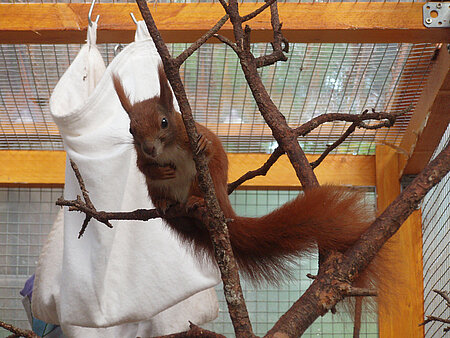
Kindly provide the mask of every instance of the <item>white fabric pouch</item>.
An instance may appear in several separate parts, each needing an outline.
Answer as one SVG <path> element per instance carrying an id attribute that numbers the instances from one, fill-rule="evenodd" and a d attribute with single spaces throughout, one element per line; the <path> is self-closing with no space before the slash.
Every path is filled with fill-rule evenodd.
<path id="1" fill-rule="evenodd" d="M 62 325 L 64 333 L 69 336 L 118 337 L 153 336 L 186 330 L 190 321 L 199 324 L 212 320 L 217 316 L 218 308 L 215 292 L 211 288 L 219 283 L 220 279 L 216 265 L 195 259 L 189 249 L 182 246 L 159 218 L 147 222 L 133 221 L 112 221 L 114 229 L 91 219 L 83 238 L 77 239 L 85 215 L 64 210 L 64 216 L 60 215 L 51 232 L 41 255 L 37 270 L 32 302 L 33 316 L 47 322 Z M 139 22 L 135 42 L 129 45 L 105 68 L 102 57 L 95 44 L 96 24 L 89 28 L 88 40 L 56 86 L 50 99 L 50 110 L 62 136 L 67 154 L 78 166 L 97 210 L 116 211 L 129 211 L 141 208 L 153 208 L 146 190 L 145 179 L 137 168 L 128 119 L 113 88 L 111 74 L 118 74 L 132 102 L 152 97 L 159 94 L 158 66 L 160 58 L 143 22 Z M 75 199 L 81 192 L 69 164 L 66 168 L 65 199 Z M 101 328 L 94 331 L 81 327 Z"/>

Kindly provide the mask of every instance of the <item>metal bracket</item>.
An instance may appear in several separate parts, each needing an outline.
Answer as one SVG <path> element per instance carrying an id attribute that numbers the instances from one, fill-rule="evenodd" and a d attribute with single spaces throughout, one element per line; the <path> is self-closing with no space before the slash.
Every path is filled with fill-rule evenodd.
<path id="1" fill-rule="evenodd" d="M 440 28 L 446 28 L 450 27 L 450 2 L 427 2 L 423 7 L 423 24 L 428 28 L 433 28 L 437 27 Z"/>

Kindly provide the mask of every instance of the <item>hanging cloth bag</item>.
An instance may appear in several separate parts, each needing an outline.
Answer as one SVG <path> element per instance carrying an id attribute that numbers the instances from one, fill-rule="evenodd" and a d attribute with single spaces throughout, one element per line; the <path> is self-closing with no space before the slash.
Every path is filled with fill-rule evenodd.
<path id="1" fill-rule="evenodd" d="M 33 295 L 33 312 L 40 319 L 50 322 L 58 321 L 63 326 L 105 327 L 147 320 L 159 314 L 160 320 L 143 327 L 147 336 L 152 329 L 160 334 L 185 330 L 189 321 L 200 323 L 212 320 L 217 316 L 217 302 L 214 291 L 209 288 L 219 283 L 218 269 L 207 262 L 200 263 L 177 240 L 159 218 L 147 222 L 133 221 L 113 221 L 113 230 L 92 219 L 82 239 L 76 239 L 85 215 L 64 210 L 64 231 L 53 229 L 49 239 L 63 237 L 62 255 L 56 248 L 44 248 L 43 256 L 48 260 L 60 255 L 61 265 L 59 273 L 50 274 L 49 283 L 59 283 L 59 289 L 53 294 L 48 290 L 41 292 L 43 297 Z M 105 70 L 102 58 L 95 45 L 95 26 L 90 27 L 87 45 L 83 46 L 76 58 L 57 84 L 50 99 L 51 113 L 60 130 L 68 156 L 77 164 L 83 177 L 91 199 L 98 210 L 129 211 L 141 208 L 153 208 L 147 194 L 144 176 L 137 170 L 127 114 L 123 110 L 113 87 L 111 75 L 118 74 L 133 102 L 159 95 L 159 84 L 157 69 L 160 59 L 144 25 L 140 21 L 136 34 L 136 41 L 125 48 Z M 71 168 L 67 165 L 64 198 L 73 199 L 81 193 Z M 35 289 L 45 288 L 47 277 L 42 273 L 37 272 Z M 38 304 L 40 298 L 51 305 L 48 312 Z M 45 249 L 54 251 L 47 255 Z M 164 324 L 165 319 L 172 322 Z"/>

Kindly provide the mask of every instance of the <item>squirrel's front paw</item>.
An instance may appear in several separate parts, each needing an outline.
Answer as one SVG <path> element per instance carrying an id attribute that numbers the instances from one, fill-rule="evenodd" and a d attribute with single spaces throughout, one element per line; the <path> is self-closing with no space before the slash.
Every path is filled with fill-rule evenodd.
<path id="1" fill-rule="evenodd" d="M 202 134 L 199 134 L 197 147 L 196 152 L 196 154 L 198 154 L 208 149 L 212 142 L 209 140 L 208 140 L 206 136 Z"/>
<path id="2" fill-rule="evenodd" d="M 205 205 L 205 202 L 203 198 L 196 196 L 190 196 L 187 201 L 186 204 L 186 209 L 188 212 L 193 211 L 200 207 Z"/>
<path id="3" fill-rule="evenodd" d="M 170 165 L 161 166 L 155 165 L 151 165 L 146 168 L 146 176 L 150 178 L 152 180 L 165 180 L 172 179 L 176 177 L 176 170 L 174 166 Z"/>
<path id="4" fill-rule="evenodd" d="M 164 215 L 170 207 L 174 206 L 177 203 L 167 200 L 159 200 L 157 201 L 153 201 L 153 204 L 160 214 Z"/>

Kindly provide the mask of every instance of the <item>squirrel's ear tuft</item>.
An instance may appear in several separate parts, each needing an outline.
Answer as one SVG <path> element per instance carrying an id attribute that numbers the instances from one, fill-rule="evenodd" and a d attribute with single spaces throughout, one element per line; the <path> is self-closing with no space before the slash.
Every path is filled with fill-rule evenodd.
<path id="1" fill-rule="evenodd" d="M 173 100 L 172 92 L 165 74 L 164 69 L 162 64 L 160 63 L 158 66 L 158 71 L 160 86 L 160 105 L 164 107 L 170 113 L 174 111 Z"/>
<path id="2" fill-rule="evenodd" d="M 116 74 L 113 74 L 112 77 L 115 90 L 125 111 L 129 114 L 130 114 L 132 110 L 132 106 L 129 99 L 128 94 L 127 96 L 125 92 L 122 84 L 119 78 Z"/>

